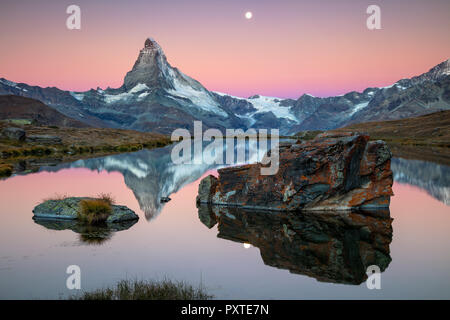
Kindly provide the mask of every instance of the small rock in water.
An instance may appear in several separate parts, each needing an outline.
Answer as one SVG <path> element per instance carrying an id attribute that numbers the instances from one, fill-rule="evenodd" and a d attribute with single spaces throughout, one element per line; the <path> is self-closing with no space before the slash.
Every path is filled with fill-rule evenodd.
<path id="1" fill-rule="evenodd" d="M 94 198 L 82 197 L 68 197 L 68 198 L 53 200 L 48 200 L 38 205 L 33 210 L 34 218 L 57 219 L 65 219 L 72 220 L 77 219 L 78 213 L 80 206 L 80 201 L 85 200 L 95 200 Z M 105 223 L 114 223 L 132 220 L 138 220 L 139 218 L 135 212 L 125 206 L 111 204 L 112 211 Z"/>
<path id="2" fill-rule="evenodd" d="M 160 198 L 161 203 L 169 202 L 171 199 L 172 198 L 166 197 L 161 197 L 161 200 Z"/>

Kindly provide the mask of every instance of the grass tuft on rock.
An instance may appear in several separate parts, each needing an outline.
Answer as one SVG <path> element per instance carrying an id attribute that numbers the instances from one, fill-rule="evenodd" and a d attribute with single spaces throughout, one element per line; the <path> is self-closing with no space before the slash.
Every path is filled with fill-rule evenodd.
<path id="1" fill-rule="evenodd" d="M 44 202 L 49 201 L 60 201 L 64 200 L 69 197 L 67 194 L 62 194 L 56 193 L 53 195 L 43 199 L 42 201 Z"/>
<path id="2" fill-rule="evenodd" d="M 162 281 L 126 280 L 119 281 L 115 286 L 84 293 L 78 296 L 73 296 L 69 299 L 78 300 L 205 300 L 213 298 L 213 296 L 208 294 L 202 286 L 198 287 L 194 287 L 184 282 L 175 282 L 167 279 Z"/>
<path id="3" fill-rule="evenodd" d="M 110 204 L 111 205 L 115 204 L 115 200 L 111 193 L 99 193 L 97 196 L 97 198 L 106 202 Z"/>
<path id="4" fill-rule="evenodd" d="M 80 208 L 78 212 L 78 219 L 89 224 L 94 224 L 98 223 L 105 222 L 109 216 L 112 212 L 112 206 L 109 202 L 102 199 L 86 199 L 80 201 Z"/>

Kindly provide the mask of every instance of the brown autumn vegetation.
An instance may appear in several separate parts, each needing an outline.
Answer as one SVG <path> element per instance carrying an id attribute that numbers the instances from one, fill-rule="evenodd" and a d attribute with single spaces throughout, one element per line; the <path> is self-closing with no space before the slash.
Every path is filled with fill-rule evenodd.
<path id="1" fill-rule="evenodd" d="M 29 159 L 42 158 L 58 158 L 59 161 L 73 161 L 78 159 L 120 153 L 137 151 L 146 148 L 162 147 L 171 143 L 170 137 L 161 134 L 119 129 L 101 128 L 79 128 L 48 126 L 38 126 L 30 124 L 17 124 L 11 125 L 11 122 L 0 121 L 0 132 L 3 128 L 12 126 L 24 129 L 27 135 L 47 135 L 56 136 L 62 139 L 62 144 L 42 144 L 24 141 L 10 140 L 0 136 L 0 177 L 9 176 L 14 172 L 14 166 L 17 162 Z"/>
<path id="2" fill-rule="evenodd" d="M 450 165 L 450 110 L 433 113 L 417 117 L 388 121 L 382 121 L 353 124 L 333 131 L 337 132 L 342 131 L 352 131 L 365 132 L 369 134 L 372 140 L 383 140 L 387 142 L 394 156 L 409 159 L 413 159 L 436 162 L 441 164 Z"/>

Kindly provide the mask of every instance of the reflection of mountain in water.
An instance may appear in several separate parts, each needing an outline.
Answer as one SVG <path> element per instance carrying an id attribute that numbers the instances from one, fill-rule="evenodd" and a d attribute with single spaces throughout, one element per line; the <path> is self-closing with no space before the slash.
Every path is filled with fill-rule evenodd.
<path id="1" fill-rule="evenodd" d="M 167 147 L 109 156 L 97 158 L 79 160 L 72 163 L 63 164 L 53 167 L 44 167 L 40 170 L 51 171 L 56 171 L 66 168 L 88 168 L 92 170 L 112 172 L 117 171 L 123 174 L 126 185 L 132 190 L 139 203 L 140 207 L 145 213 L 148 220 L 154 217 L 162 210 L 164 203 L 161 203 L 160 199 L 178 191 L 184 186 L 200 178 L 207 170 L 219 167 L 219 165 L 213 164 L 173 164 L 171 157 L 172 145 Z M 257 153 L 248 155 L 249 162 L 254 162 L 261 158 L 264 152 Z M 209 158 L 210 161 L 220 154 L 211 154 L 204 149 L 203 159 Z M 257 149 L 254 146 L 250 148 Z"/>
<path id="2" fill-rule="evenodd" d="M 199 218 L 209 229 L 218 222 L 218 237 L 237 242 L 248 243 L 260 249 L 261 256 L 265 264 L 274 267 L 288 270 L 293 273 L 305 275 L 315 278 L 320 281 L 337 283 L 360 284 L 367 278 L 366 271 L 368 266 L 377 265 L 381 271 L 385 270 L 391 261 L 389 245 L 392 239 L 392 220 L 389 215 L 389 211 L 385 211 L 369 213 L 334 212 L 294 213 L 270 212 L 261 212 L 229 207 L 207 206 L 201 205 L 199 209 Z"/>
<path id="3" fill-rule="evenodd" d="M 171 155 L 172 145 L 168 147 L 141 151 L 133 153 L 115 155 L 99 158 L 85 159 L 49 167 L 42 167 L 41 170 L 50 171 L 57 171 L 64 168 L 88 168 L 92 170 L 113 172 L 114 171 L 122 173 L 126 184 L 133 192 L 147 218 L 150 219 L 155 216 L 161 211 L 164 204 L 160 202 L 161 197 L 169 196 L 186 185 L 198 179 L 208 170 L 218 168 L 217 164 L 189 164 L 177 165 L 172 162 Z M 433 196 L 448 205 L 450 204 L 450 167 L 422 161 L 393 158 L 392 163 L 392 169 L 394 173 L 394 178 L 397 182 L 415 185 L 425 190 Z M 247 155 L 247 162 L 254 162 L 261 159 L 265 150 L 256 151 L 255 141 L 250 141 L 250 148 L 254 153 Z M 210 155 L 203 148 L 203 158 L 215 159 L 216 155 Z"/>
<path id="4" fill-rule="evenodd" d="M 393 158 L 391 164 L 391 168 L 394 174 L 394 181 L 401 183 L 405 183 L 416 186 L 424 190 L 432 196 L 447 205 L 450 205 L 450 166 L 441 165 L 430 162 L 415 160 L 409 160 L 398 158 Z"/>

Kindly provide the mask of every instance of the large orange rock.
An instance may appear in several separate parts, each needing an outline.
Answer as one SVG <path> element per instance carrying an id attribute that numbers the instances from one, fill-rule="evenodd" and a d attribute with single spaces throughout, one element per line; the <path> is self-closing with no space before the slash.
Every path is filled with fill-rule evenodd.
<path id="1" fill-rule="evenodd" d="M 354 208 L 378 208 L 389 207 L 393 181 L 390 166 L 391 152 L 384 141 L 369 141 L 369 136 L 362 134 L 354 133 L 332 134 L 326 133 L 318 136 L 313 140 L 300 143 L 280 145 L 279 170 L 275 175 L 261 175 L 261 163 L 226 168 L 218 170 L 218 178 L 211 175 L 203 179 L 200 184 L 197 202 L 257 209 L 280 210 L 346 210 Z"/>

